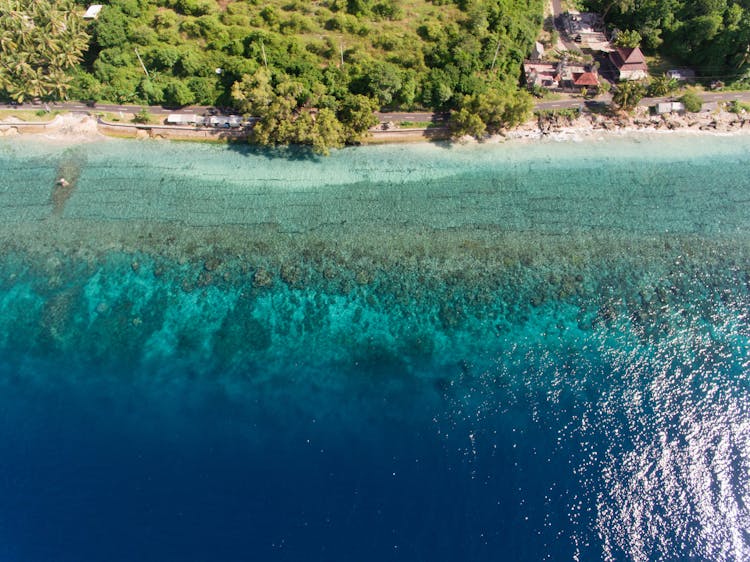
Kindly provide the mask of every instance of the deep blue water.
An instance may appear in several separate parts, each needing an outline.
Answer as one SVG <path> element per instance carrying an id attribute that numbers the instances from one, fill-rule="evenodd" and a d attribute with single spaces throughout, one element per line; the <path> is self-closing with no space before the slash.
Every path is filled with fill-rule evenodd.
<path id="1" fill-rule="evenodd" d="M 377 147 L 343 151 L 323 161 L 288 160 L 223 147 L 112 141 L 68 148 L 25 140 L 0 145 L 0 515 L 0 561 L 173 560 L 743 560 L 750 556 L 750 264 L 750 186 L 745 172 L 750 140 L 743 137 L 637 137 L 603 142 L 460 147 Z M 70 191 L 53 187 L 61 173 L 75 181 Z"/>

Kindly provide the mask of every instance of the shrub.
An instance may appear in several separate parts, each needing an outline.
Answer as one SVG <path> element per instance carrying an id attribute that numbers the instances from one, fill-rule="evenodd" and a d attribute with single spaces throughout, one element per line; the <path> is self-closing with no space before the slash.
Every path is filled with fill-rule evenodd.
<path id="1" fill-rule="evenodd" d="M 134 116 L 132 120 L 134 123 L 145 124 L 149 123 L 151 119 L 151 114 L 148 108 L 143 107 L 139 110 Z"/>
<path id="2" fill-rule="evenodd" d="M 700 112 L 703 102 L 700 96 L 696 92 L 692 90 L 688 90 L 679 100 L 684 104 L 686 111 L 694 113 Z"/>

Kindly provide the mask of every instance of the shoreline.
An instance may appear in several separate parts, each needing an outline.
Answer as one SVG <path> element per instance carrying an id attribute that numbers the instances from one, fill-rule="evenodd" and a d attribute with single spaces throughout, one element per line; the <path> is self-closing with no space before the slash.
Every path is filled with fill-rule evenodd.
<path id="1" fill-rule="evenodd" d="M 512 141 L 581 141 L 586 139 L 622 136 L 637 133 L 664 133 L 677 132 L 716 135 L 727 135 L 750 132 L 750 114 L 737 114 L 719 110 L 698 113 L 650 115 L 644 108 L 631 115 L 603 115 L 586 112 L 576 117 L 563 114 L 541 114 L 515 128 L 481 140 L 466 137 L 452 141 L 461 144 L 488 144 Z M 246 142 L 247 135 L 243 131 L 144 124 L 110 123 L 82 113 L 63 113 L 46 122 L 26 122 L 13 118 L 0 122 L 0 139 L 18 136 L 39 136 L 50 142 L 65 144 L 80 144 L 100 141 L 111 138 L 150 139 L 195 142 Z M 361 145 L 396 144 L 409 144 L 450 140 L 445 128 L 415 128 L 384 131 L 371 131 L 371 135 Z"/>

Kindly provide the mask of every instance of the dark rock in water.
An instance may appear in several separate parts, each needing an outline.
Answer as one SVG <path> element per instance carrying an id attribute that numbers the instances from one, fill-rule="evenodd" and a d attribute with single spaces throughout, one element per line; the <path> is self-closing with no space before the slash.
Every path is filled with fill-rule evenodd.
<path id="1" fill-rule="evenodd" d="M 459 326 L 463 317 L 463 309 L 459 306 L 453 306 L 449 304 L 444 304 L 440 307 L 439 318 L 444 328 L 448 329 L 455 328 Z"/>
<path id="2" fill-rule="evenodd" d="M 367 270 L 361 270 L 356 273 L 355 280 L 361 286 L 370 284 L 372 281 L 372 275 Z"/>
<path id="3" fill-rule="evenodd" d="M 537 294 L 536 294 L 531 297 L 530 302 L 532 306 L 537 307 L 543 304 L 545 300 L 545 296 L 541 293 Z"/>
<path id="4" fill-rule="evenodd" d="M 188 293 L 192 292 L 195 288 L 195 286 L 192 281 L 186 279 L 182 282 L 181 286 L 183 291 L 187 293 Z"/>
<path id="5" fill-rule="evenodd" d="M 65 206 L 75 190 L 76 185 L 86 160 L 85 156 L 82 152 L 70 149 L 66 151 L 64 157 L 59 163 L 56 176 L 58 178 L 52 190 L 51 196 L 53 207 L 53 214 L 57 216 L 61 215 Z"/>
<path id="6" fill-rule="evenodd" d="M 606 303 L 600 307 L 595 320 L 608 324 L 612 323 L 617 317 L 618 311 L 612 303 Z"/>
<path id="7" fill-rule="evenodd" d="M 140 265 L 138 261 L 133 261 L 131 264 L 131 268 L 133 272 L 138 273 L 140 270 Z"/>
<path id="8" fill-rule="evenodd" d="M 271 273 L 267 270 L 263 268 L 259 268 L 254 274 L 253 279 L 253 286 L 257 288 L 264 287 L 268 287 L 272 286 L 273 282 L 273 277 Z"/>
<path id="9" fill-rule="evenodd" d="M 199 275 L 196 283 L 198 287 L 205 287 L 211 285 L 213 282 L 213 275 L 207 271 L 203 271 Z"/>
<path id="10" fill-rule="evenodd" d="M 296 286 L 300 283 L 301 279 L 301 269 L 293 265 L 285 265 L 281 267 L 280 275 L 283 280 L 290 286 Z"/>
<path id="11" fill-rule="evenodd" d="M 206 272 L 212 272 L 216 270 L 222 263 L 220 259 L 216 257 L 211 257 L 206 259 L 203 266 Z"/>

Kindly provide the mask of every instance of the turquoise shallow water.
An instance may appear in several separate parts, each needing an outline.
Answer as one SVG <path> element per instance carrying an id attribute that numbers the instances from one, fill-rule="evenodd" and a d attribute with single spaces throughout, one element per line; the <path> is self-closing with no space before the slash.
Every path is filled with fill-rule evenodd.
<path id="1" fill-rule="evenodd" d="M 115 141 L 64 147 L 24 139 L 0 143 L 0 389 L 4 428 L 0 433 L 0 551 L 6 559 L 248 559 L 486 559 L 655 559 L 742 560 L 750 554 L 748 495 L 750 460 L 749 388 L 750 187 L 746 174 L 750 140 L 746 137 L 644 136 L 564 143 L 547 142 L 478 146 L 385 146 L 343 150 L 322 161 L 291 153 L 282 158 L 227 146 Z M 59 174 L 73 180 L 70 189 L 53 186 Z"/>

